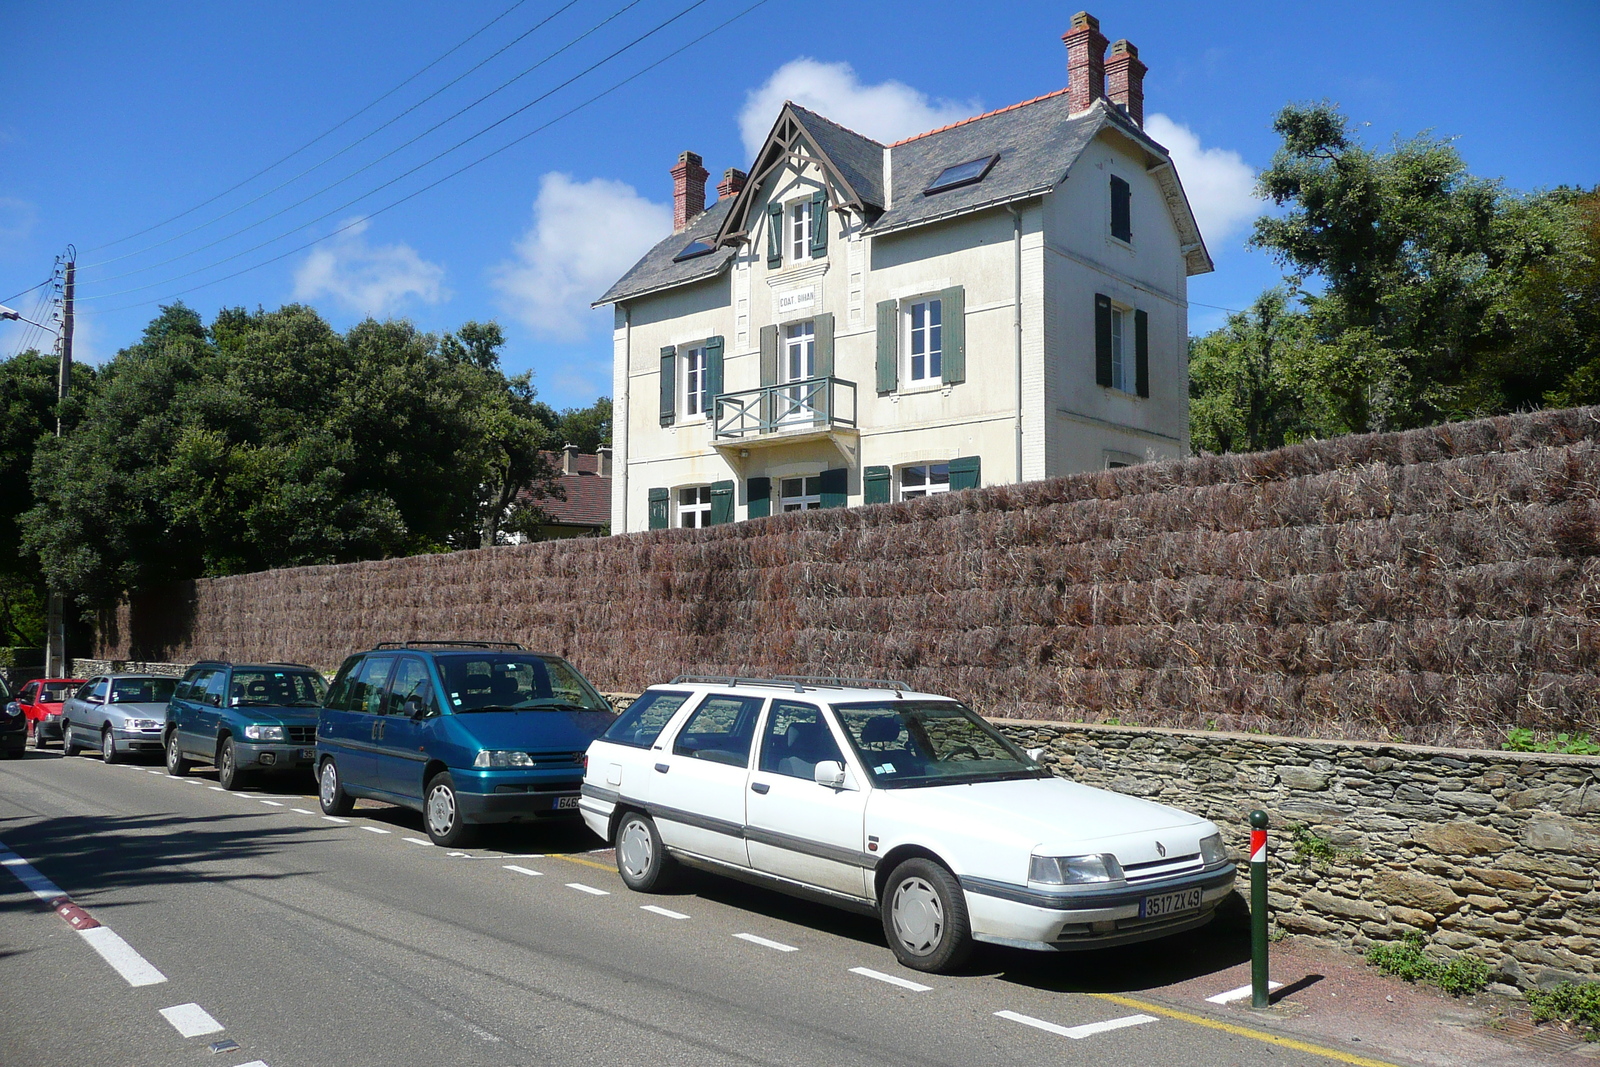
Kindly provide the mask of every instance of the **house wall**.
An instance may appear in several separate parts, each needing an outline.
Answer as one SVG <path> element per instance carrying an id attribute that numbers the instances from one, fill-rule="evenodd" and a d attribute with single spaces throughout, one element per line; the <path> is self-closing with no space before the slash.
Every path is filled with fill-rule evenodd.
<path id="1" fill-rule="evenodd" d="M 1044 282 L 1045 315 L 1049 334 L 1047 468 L 1051 474 L 1105 468 L 1110 452 L 1142 461 L 1187 455 L 1187 357 L 1186 272 L 1178 235 L 1158 182 L 1145 168 L 1146 152 L 1112 132 L 1106 132 L 1084 151 L 1067 177 L 1043 203 L 1045 221 Z M 1108 295 L 1115 304 L 1149 313 L 1149 398 L 1096 384 L 1094 296 Z M 1110 179 L 1114 175 L 1130 183 L 1133 240 L 1127 244 L 1110 235 Z"/>

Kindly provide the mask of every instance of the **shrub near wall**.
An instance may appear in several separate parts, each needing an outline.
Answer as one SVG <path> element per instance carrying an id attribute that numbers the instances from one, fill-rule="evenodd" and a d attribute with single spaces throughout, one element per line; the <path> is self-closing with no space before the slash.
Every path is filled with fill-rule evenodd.
<path id="1" fill-rule="evenodd" d="M 567 655 L 603 689 L 636 689 L 681 673 L 809 673 L 909 678 L 920 687 L 961 696 L 989 714 L 1032 719 L 1105 719 L 1319 737 L 1494 745 L 1506 728 L 1593 730 L 1600 590 L 1600 411 L 1592 407 L 1313 443 L 1266 454 L 1196 458 L 869 507 L 783 515 L 739 524 L 247 575 L 185 584 L 137 600 L 101 620 L 100 658 L 182 661 L 214 656 L 301 660 L 325 668 L 375 641 L 409 637 L 511 639 Z"/>
<path id="2" fill-rule="evenodd" d="M 1366 743 L 1312 741 L 1266 736 L 1013 721 L 998 724 L 1019 746 L 1046 748 L 1045 763 L 1076 781 L 1147 798 L 1205 815 L 1222 827 L 1234 856 L 1247 856 L 1249 810 L 1260 807 L 1272 817 L 1269 902 L 1278 928 L 1356 944 L 1402 940 L 1409 932 L 1425 935 L 1433 953 L 1465 953 L 1486 961 L 1499 981 L 1523 987 L 1594 978 L 1600 971 L 1600 897 L 1595 880 L 1600 858 L 1600 758 L 1475 751 Z M 1241 865 L 1241 889 L 1247 890 L 1247 868 Z"/>

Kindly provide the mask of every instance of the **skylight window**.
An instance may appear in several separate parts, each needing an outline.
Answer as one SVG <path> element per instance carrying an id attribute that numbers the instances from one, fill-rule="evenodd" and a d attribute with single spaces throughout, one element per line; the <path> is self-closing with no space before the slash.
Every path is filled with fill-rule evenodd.
<path id="1" fill-rule="evenodd" d="M 714 247 L 705 241 L 695 240 L 688 244 L 673 258 L 673 262 L 680 262 L 714 252 Z"/>
<path id="2" fill-rule="evenodd" d="M 924 191 L 924 195 L 931 195 L 948 190 L 981 182 L 998 159 L 998 153 L 945 168 Z"/>

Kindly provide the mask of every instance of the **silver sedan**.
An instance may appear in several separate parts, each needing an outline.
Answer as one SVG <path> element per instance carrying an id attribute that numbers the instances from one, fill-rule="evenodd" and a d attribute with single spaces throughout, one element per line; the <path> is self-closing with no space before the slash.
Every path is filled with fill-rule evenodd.
<path id="1" fill-rule="evenodd" d="M 132 754 L 159 754 L 162 750 L 161 734 L 166 708 L 179 679 L 153 675 L 118 674 L 93 677 L 64 703 L 62 713 L 64 755 L 71 756 L 83 748 L 96 747 L 106 763 L 114 763 Z"/>

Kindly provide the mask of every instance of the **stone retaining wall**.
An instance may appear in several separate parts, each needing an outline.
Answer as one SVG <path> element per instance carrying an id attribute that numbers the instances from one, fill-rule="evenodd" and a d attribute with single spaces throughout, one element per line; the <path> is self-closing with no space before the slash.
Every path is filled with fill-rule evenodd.
<path id="1" fill-rule="evenodd" d="M 113 659 L 94 659 L 78 658 L 71 661 L 72 677 L 87 679 L 96 675 L 112 673 L 150 674 L 166 676 L 181 677 L 187 672 L 188 664 L 161 662 L 147 662 Z"/>
<path id="2" fill-rule="evenodd" d="M 1220 824 L 1235 856 L 1246 856 L 1249 810 L 1262 808 L 1272 817 L 1271 904 L 1277 929 L 1325 937 L 1357 947 L 1421 932 L 1441 958 L 1467 952 L 1489 963 L 1496 981 L 1525 988 L 1600 975 L 1600 897 L 1595 878 L 1600 859 L 1600 757 L 1516 753 L 1144 728 L 997 719 L 997 724 L 1022 747 L 1045 747 L 1047 765 L 1077 781 L 1155 800 L 1202 814 Z"/>

